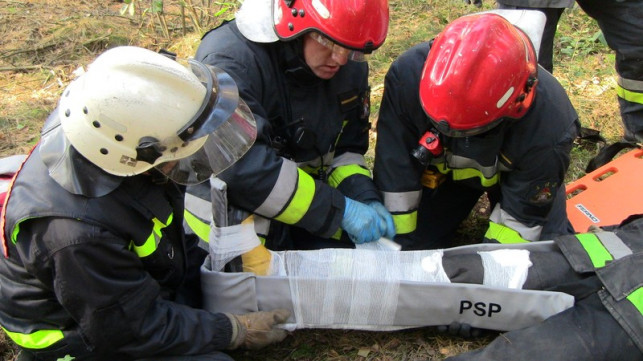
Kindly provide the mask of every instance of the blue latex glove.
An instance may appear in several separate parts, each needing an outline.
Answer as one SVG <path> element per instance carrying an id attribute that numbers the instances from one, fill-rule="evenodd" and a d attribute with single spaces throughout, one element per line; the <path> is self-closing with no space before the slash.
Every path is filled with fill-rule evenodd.
<path id="1" fill-rule="evenodd" d="M 382 236 L 387 238 L 391 240 L 395 237 L 396 231 L 394 221 L 392 216 L 390 213 L 382 203 L 375 201 L 369 203 L 370 206 L 373 207 L 382 219 L 386 228 L 381 230 Z"/>
<path id="2" fill-rule="evenodd" d="M 386 226 L 382 218 L 373 207 L 351 199 L 345 198 L 346 203 L 345 207 L 344 216 L 341 225 L 344 230 L 348 233 L 349 237 L 354 243 L 359 244 L 378 240 L 382 235 L 382 231 Z"/>

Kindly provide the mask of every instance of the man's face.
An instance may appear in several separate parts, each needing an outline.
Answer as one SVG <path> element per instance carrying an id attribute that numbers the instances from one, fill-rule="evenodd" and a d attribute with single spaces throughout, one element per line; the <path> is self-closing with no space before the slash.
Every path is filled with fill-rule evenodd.
<path id="1" fill-rule="evenodd" d="M 346 64 L 348 60 L 349 51 L 335 44 L 335 47 L 329 47 L 328 44 L 323 44 L 316 40 L 310 32 L 304 36 L 303 47 L 304 60 L 316 76 L 322 79 L 330 79 L 339 71 L 340 67 Z"/>

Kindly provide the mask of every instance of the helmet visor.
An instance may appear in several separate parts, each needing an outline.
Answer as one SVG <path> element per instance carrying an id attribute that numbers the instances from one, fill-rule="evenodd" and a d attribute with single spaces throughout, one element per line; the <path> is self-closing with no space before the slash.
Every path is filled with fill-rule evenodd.
<path id="1" fill-rule="evenodd" d="M 244 155 L 255 142 L 257 134 L 255 120 L 249 108 L 242 99 L 237 98 L 237 106 L 227 119 L 209 134 L 205 135 L 205 140 L 201 148 L 191 155 L 173 162 L 168 162 L 157 165 L 156 168 L 176 183 L 187 185 L 197 184 L 207 180 L 212 176 L 215 176 L 229 167 Z"/>
<path id="2" fill-rule="evenodd" d="M 193 60 L 188 60 L 188 66 L 207 90 L 207 94 L 199 110 L 189 122 L 179 131 L 178 135 L 182 140 L 186 141 L 199 138 L 210 134 L 222 124 L 236 111 L 239 101 L 238 89 L 235 82 L 229 74 L 219 68 Z"/>
<path id="3" fill-rule="evenodd" d="M 345 56 L 349 60 L 360 62 L 365 62 L 368 60 L 367 55 L 363 52 L 346 48 L 336 43 L 332 40 L 325 36 L 317 32 L 314 31 L 310 33 L 310 37 L 315 40 L 320 44 L 329 49 L 336 55 Z"/>

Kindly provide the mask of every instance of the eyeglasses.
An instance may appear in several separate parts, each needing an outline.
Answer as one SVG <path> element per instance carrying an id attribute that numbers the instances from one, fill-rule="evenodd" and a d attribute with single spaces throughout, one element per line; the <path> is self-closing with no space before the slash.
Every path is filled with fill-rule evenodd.
<path id="1" fill-rule="evenodd" d="M 346 56 L 348 60 L 363 62 L 367 60 L 366 54 L 360 51 L 353 50 L 345 48 L 323 35 L 317 32 L 311 32 L 310 34 L 311 38 L 315 40 L 320 44 L 331 50 L 335 54 L 341 56 Z"/>

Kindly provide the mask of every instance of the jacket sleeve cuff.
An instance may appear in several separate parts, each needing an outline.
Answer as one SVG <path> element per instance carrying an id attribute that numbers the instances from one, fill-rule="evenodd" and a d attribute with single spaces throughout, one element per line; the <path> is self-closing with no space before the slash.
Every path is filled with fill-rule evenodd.
<path id="1" fill-rule="evenodd" d="M 246 334 L 246 329 L 233 314 L 225 313 L 224 314 L 228 319 L 231 325 L 231 337 L 229 345 L 226 349 L 231 350 L 236 349 L 241 346 L 245 338 Z"/>

